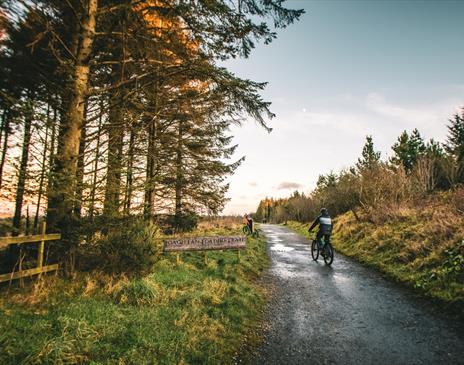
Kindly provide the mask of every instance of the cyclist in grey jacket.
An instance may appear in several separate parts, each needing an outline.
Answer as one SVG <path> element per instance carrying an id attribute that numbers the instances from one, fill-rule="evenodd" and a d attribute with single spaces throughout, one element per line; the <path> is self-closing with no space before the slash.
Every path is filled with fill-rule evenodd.
<path id="1" fill-rule="evenodd" d="M 329 244 L 333 226 L 331 218 L 326 208 L 322 208 L 319 215 L 310 227 L 308 231 L 311 232 L 319 224 L 319 231 L 317 232 L 316 239 L 320 245 L 321 243 L 321 238 L 324 237 L 324 242 Z"/>

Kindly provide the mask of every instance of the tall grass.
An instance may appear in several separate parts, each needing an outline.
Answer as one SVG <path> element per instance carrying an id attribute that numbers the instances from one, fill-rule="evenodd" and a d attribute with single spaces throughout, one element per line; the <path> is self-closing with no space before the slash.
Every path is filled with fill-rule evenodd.
<path id="1" fill-rule="evenodd" d="M 72 282 L 59 277 L 45 277 L 37 284 L 30 283 L 25 290 L 13 289 L 7 294 L 3 288 L 0 300 L 0 364 L 220 364 L 233 364 L 240 347 L 246 342 L 255 343 L 258 339 L 251 330 L 257 325 L 264 301 L 264 291 L 255 281 L 267 264 L 264 240 L 248 239 L 246 254 L 242 253 L 241 261 L 237 262 L 236 252 L 209 252 L 209 262 L 205 264 L 201 253 L 182 253 L 182 262 L 177 266 L 173 256 L 165 256 L 155 263 L 151 273 L 141 278 L 129 279 L 123 275 L 115 276 L 101 272 L 79 273 Z"/>
<path id="2" fill-rule="evenodd" d="M 338 251 L 348 256 L 356 258 L 360 262 L 377 269 L 395 279 L 417 289 L 427 295 L 457 305 L 464 304 L 464 216 L 455 210 L 452 206 L 457 203 L 442 194 L 428 201 L 424 201 L 420 207 L 403 207 L 382 213 L 390 218 L 380 222 L 373 223 L 365 219 L 356 219 L 350 211 L 336 218 L 334 223 L 333 244 Z M 308 236 L 308 224 L 289 222 L 289 227 L 302 234 Z"/>

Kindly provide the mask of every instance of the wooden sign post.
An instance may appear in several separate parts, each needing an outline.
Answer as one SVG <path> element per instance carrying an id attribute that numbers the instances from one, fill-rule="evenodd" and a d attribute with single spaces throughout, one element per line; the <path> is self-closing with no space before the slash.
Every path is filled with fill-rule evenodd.
<path id="1" fill-rule="evenodd" d="M 192 237 L 172 239 L 168 239 L 164 241 L 164 252 L 176 252 L 176 263 L 180 263 L 179 252 L 186 251 L 199 251 L 222 250 L 237 250 L 237 256 L 239 262 L 240 260 L 240 249 L 246 249 L 246 236 L 213 236 L 211 237 Z M 207 252 L 205 252 L 204 256 L 205 266 L 207 263 Z"/>

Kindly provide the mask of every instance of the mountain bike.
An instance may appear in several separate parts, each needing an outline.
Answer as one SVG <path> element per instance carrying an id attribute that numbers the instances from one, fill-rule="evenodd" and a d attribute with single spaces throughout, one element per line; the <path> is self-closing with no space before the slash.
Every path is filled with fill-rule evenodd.
<path id="1" fill-rule="evenodd" d="M 332 264 L 334 256 L 334 253 L 333 248 L 330 242 L 325 242 L 325 238 L 323 244 L 321 243 L 322 239 L 319 241 L 315 239 L 312 241 L 311 248 L 311 254 L 314 261 L 317 261 L 319 257 L 319 253 L 323 257 L 325 264 L 330 265 Z"/>
<path id="2" fill-rule="evenodd" d="M 244 225 L 242 228 L 242 232 L 246 235 L 248 236 L 250 235 L 254 238 L 258 238 L 260 235 L 260 230 L 256 228 L 255 228 L 252 233 L 248 225 Z"/>

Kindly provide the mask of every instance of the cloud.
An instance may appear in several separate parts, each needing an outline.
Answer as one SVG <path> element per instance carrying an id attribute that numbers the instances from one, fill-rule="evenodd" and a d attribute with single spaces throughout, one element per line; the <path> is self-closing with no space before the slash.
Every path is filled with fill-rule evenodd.
<path id="1" fill-rule="evenodd" d="M 298 189 L 303 187 L 303 185 L 295 182 L 281 182 L 277 187 L 278 190 L 294 189 Z"/>
<path id="2" fill-rule="evenodd" d="M 405 122 L 414 123 L 420 123 L 425 121 L 429 121 L 436 118 L 436 110 L 430 110 L 430 108 L 424 108 L 416 109 L 412 107 L 407 108 L 387 102 L 385 98 L 381 95 L 377 93 L 373 92 L 368 94 L 366 100 L 366 106 L 371 110 L 379 114 L 399 119 Z"/>
<path id="3" fill-rule="evenodd" d="M 335 133 L 342 133 L 349 138 L 371 134 L 378 138 L 391 139 L 399 134 L 405 129 L 409 131 L 417 127 L 425 137 L 442 140 L 445 136 L 446 130 L 445 126 L 449 117 L 456 112 L 462 103 L 458 96 L 447 96 L 432 102 L 406 103 L 402 100 L 391 100 L 378 92 L 371 92 L 361 96 L 342 95 L 332 101 L 336 107 L 314 105 L 310 111 L 294 110 L 281 113 L 276 128 L 277 133 L 284 133 L 292 135 L 292 139 L 296 135 L 314 139 L 319 130 L 323 130 L 333 138 Z"/>
<path id="4" fill-rule="evenodd" d="M 249 185 L 253 187 L 255 187 L 259 185 L 255 182 L 250 182 Z"/>
<path id="5" fill-rule="evenodd" d="M 367 109 L 388 120 L 400 123 L 407 129 L 418 128 L 421 132 L 424 130 L 434 137 L 440 136 L 441 137 L 446 128 L 443 128 L 451 114 L 457 110 L 462 103 L 460 99 L 456 97 L 450 97 L 430 103 L 425 103 L 408 105 L 396 104 L 387 100 L 384 96 L 376 92 L 372 92 L 366 96 L 366 105 Z"/>
<path id="6" fill-rule="evenodd" d="M 341 110 L 324 110 L 313 108 L 313 110 L 300 110 L 281 113 L 279 121 L 275 124 L 276 133 L 287 133 L 293 136 L 297 135 L 300 136 L 304 135 L 308 138 L 313 138 L 315 131 L 322 130 L 331 132 L 336 131 L 352 135 L 365 134 L 366 128 L 370 127 L 372 123 L 371 115 L 365 113 L 360 113 L 356 110 L 348 110 L 348 107 Z M 352 103 L 351 108 L 358 106 Z"/>

